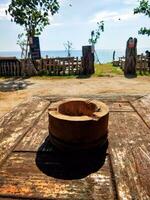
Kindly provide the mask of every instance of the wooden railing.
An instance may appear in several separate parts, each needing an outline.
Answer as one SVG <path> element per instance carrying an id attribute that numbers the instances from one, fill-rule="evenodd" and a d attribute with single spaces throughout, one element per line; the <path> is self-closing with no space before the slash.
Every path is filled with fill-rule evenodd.
<path id="1" fill-rule="evenodd" d="M 69 57 L 71 58 L 66 57 L 60 58 L 60 57 L 58 58 L 53 58 L 43 59 L 35 62 L 35 66 L 38 72 L 47 74 L 48 75 L 78 75 L 82 73 L 82 61 L 77 58 L 79 57 L 73 58 L 75 57 Z"/>
<path id="2" fill-rule="evenodd" d="M 17 57 L 0 57 L 0 75 L 3 76 L 21 76 L 22 72 L 21 66 L 21 62 L 17 59 L 15 58 Z"/>
<path id="3" fill-rule="evenodd" d="M 150 69 L 149 65 L 150 67 L 149 61 L 150 63 L 150 59 L 145 56 L 141 55 L 138 55 L 137 58 L 136 70 L 140 71 L 138 72 L 142 74 L 143 73 L 148 73 L 146 72 L 150 73 Z M 118 63 L 118 67 L 119 65 L 122 69 L 123 70 L 124 70 L 125 64 L 125 57 L 120 57 Z"/>
<path id="4" fill-rule="evenodd" d="M 50 75 L 77 75 L 81 74 L 83 70 L 82 65 L 82 59 L 72 57 L 52 58 L 43 59 L 34 61 L 34 63 L 33 63 L 29 60 L 18 60 L 14 57 L 0 57 L 0 76 L 17 76 L 36 75 L 43 75 L 41 74 Z"/>
<path id="5" fill-rule="evenodd" d="M 150 74 L 150 66 L 149 61 L 150 63 L 150 58 L 145 57 L 147 56 L 139 55 L 137 58 L 137 62 L 136 69 L 139 70 L 140 73 L 143 74 L 141 73 L 145 73 L 149 72 Z"/>

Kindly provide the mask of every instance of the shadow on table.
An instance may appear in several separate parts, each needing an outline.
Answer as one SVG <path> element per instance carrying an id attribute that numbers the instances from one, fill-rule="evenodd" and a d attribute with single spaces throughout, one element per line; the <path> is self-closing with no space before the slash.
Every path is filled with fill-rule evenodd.
<path id="1" fill-rule="evenodd" d="M 107 154 L 106 152 L 108 147 L 108 141 L 102 146 L 104 147 L 94 149 L 89 151 L 71 152 L 63 152 L 57 149 L 51 143 L 49 138 L 48 136 L 43 144 L 42 144 L 38 150 L 36 157 L 36 164 L 39 169 L 45 174 L 52 177 L 66 180 L 79 179 L 83 178 L 94 172 L 98 171 L 103 165 L 105 161 Z"/>

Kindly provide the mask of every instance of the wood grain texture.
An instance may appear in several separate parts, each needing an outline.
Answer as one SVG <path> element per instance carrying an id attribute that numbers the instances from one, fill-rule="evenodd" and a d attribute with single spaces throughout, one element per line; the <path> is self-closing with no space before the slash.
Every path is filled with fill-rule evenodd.
<path id="1" fill-rule="evenodd" d="M 37 98 L 35 98 L 30 101 L 26 103 L 22 104 L 18 107 L 13 110 L 10 114 L 6 115 L 1 119 L 0 124 L 0 163 L 5 159 L 14 147 L 19 141 L 27 132 L 34 124 L 38 118 L 50 104 L 49 101 L 44 101 Z"/>
<path id="2" fill-rule="evenodd" d="M 40 146 L 44 141 L 48 135 L 49 134 L 48 129 L 48 111 L 46 110 L 45 112 L 40 118 L 37 124 L 29 130 L 25 136 L 17 146 L 14 151 L 37 151 Z"/>
<path id="3" fill-rule="evenodd" d="M 112 165 L 115 176 L 119 199 L 122 200 L 122 199 L 127 200 L 131 199 L 146 200 L 150 200 L 150 173 L 149 169 L 150 165 L 150 131 L 148 128 L 137 114 L 133 112 L 120 112 L 110 114 L 109 133 L 109 151 Z"/>
<path id="4" fill-rule="evenodd" d="M 48 112 L 46 111 L 39 120 L 39 122 L 34 127 L 30 129 L 26 135 L 18 145 L 15 149 L 15 151 L 37 151 L 40 146 L 44 141 L 48 135 L 49 134 L 48 129 Z M 118 112 L 119 110 L 124 111 L 133 111 L 133 109 L 130 105 L 129 103 L 125 102 L 106 102 L 106 103 L 109 107 L 110 111 L 116 111 Z M 52 108 L 56 106 L 57 105 L 57 101 L 56 103 L 52 103 L 49 108 Z"/>
<path id="5" fill-rule="evenodd" d="M 112 112 L 119 112 L 117 111 L 122 112 L 131 112 L 135 110 L 131 107 L 130 103 L 126 102 L 112 102 L 106 101 L 106 103 L 109 107 L 109 110 Z"/>
<path id="6" fill-rule="evenodd" d="M 13 153 L 5 163 L 0 171 L 1 176 L 0 179 L 0 193 L 1 197 L 9 195 L 17 197 L 36 198 L 62 199 L 81 199 L 92 200 L 90 199 L 99 200 L 105 200 L 114 199 L 114 197 L 109 166 L 108 158 L 106 158 L 105 163 L 99 171 L 79 180 L 66 180 L 56 179 L 48 176 L 41 172 L 38 168 L 35 163 L 35 154 L 31 153 Z"/>
<path id="7" fill-rule="evenodd" d="M 131 103 L 134 108 L 145 122 L 150 129 L 150 95 L 147 95 L 143 97 L 139 99 L 138 99 L 135 101 L 131 101 Z"/>
<path id="8" fill-rule="evenodd" d="M 78 98 L 84 98 L 92 100 L 96 100 L 101 101 L 105 103 L 110 102 L 110 104 L 113 103 L 129 103 L 129 101 L 131 102 L 136 100 L 142 97 L 142 95 L 131 95 L 133 94 L 129 95 L 117 94 L 116 95 L 112 94 L 100 94 L 96 95 L 80 95 L 75 97 Z M 37 96 L 40 98 L 44 100 L 51 100 L 49 101 L 54 102 L 69 98 L 74 98 L 72 97 L 76 98 L 73 96 L 69 96 L 71 95 L 67 96 L 66 95 L 62 97 L 56 96 Z"/>
<path id="9" fill-rule="evenodd" d="M 133 107 L 131 106 L 129 102 L 124 100 L 123 102 L 121 101 L 112 101 L 109 99 L 107 100 L 102 98 L 101 100 L 101 98 L 99 99 L 95 98 L 95 99 L 93 98 L 89 98 L 89 100 L 92 100 L 90 101 L 97 99 L 95 100 L 100 101 L 101 101 L 106 104 L 109 108 L 109 109 L 112 113 L 113 111 L 116 112 L 114 111 L 118 112 L 118 111 L 122 112 L 135 111 Z M 63 100 L 62 99 L 56 98 L 58 99 L 56 99 L 55 98 L 50 100 L 53 101 L 51 100 L 55 101 L 51 103 L 49 108 L 52 108 L 50 109 L 57 107 L 59 105 L 59 101 Z M 50 98 L 45 98 L 47 97 L 43 98 L 48 100 Z M 88 99 L 86 96 L 86 98 L 84 97 L 82 98 Z M 63 99 L 64 100 L 67 100 L 65 99 L 67 98 Z"/>
<path id="10" fill-rule="evenodd" d="M 47 109 L 51 101 L 51 98 L 34 98 L 29 101 L 22 104 L 17 107 L 0 119 L 0 162 L 5 161 L 0 167 L 0 199 L 12 200 L 17 199 L 33 199 L 48 199 L 65 200 L 69 199 L 94 200 L 116 199 L 125 200 L 150 200 L 150 138 L 149 119 L 148 117 L 150 105 L 149 96 L 147 96 L 131 102 L 132 105 L 126 101 L 122 102 L 106 102 L 110 109 L 109 132 L 109 147 L 105 162 L 98 171 L 94 171 L 85 177 L 74 180 L 67 180 L 59 179 L 46 173 L 37 163 L 37 158 L 40 154 L 40 164 L 46 166 L 51 166 L 49 173 L 57 174 L 57 170 L 63 167 L 58 161 L 63 157 L 53 154 L 53 150 L 47 142 L 44 142 L 48 134 L 48 124 Z M 88 153 L 86 161 L 94 166 L 95 166 L 95 162 L 91 162 L 90 157 Z M 83 160 L 81 159 L 83 171 L 86 169 L 83 158 Z M 68 168 L 67 168 L 70 174 L 73 172 Z M 60 175 L 62 172 L 60 169 Z"/>

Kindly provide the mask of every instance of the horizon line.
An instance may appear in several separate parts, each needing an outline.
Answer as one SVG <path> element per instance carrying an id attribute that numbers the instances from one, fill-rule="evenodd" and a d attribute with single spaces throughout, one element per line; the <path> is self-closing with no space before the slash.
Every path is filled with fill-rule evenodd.
<path id="1" fill-rule="evenodd" d="M 122 50 L 122 51 L 126 49 L 127 48 L 115 48 L 117 49 L 113 48 L 110 49 L 106 48 L 108 49 L 101 48 L 103 49 L 96 49 L 96 51 L 103 50 L 114 50 L 112 51 Z M 0 50 L 0 52 L 21 52 L 21 50 Z M 68 51 L 64 49 L 60 49 L 54 50 L 50 49 L 48 50 L 41 50 L 41 52 L 44 51 Z M 139 49 L 149 49 L 149 47 L 139 47 L 141 48 L 136 48 Z M 73 51 L 82 51 L 82 49 L 72 49 L 74 50 L 70 50 Z"/>

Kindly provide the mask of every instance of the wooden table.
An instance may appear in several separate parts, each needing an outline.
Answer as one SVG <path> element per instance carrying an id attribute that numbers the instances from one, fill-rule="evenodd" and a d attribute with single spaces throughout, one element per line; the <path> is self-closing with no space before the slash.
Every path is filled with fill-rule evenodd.
<path id="1" fill-rule="evenodd" d="M 65 155 L 56 150 L 50 143 L 48 139 L 48 121 L 47 110 L 51 103 L 58 100 L 54 98 L 34 97 L 29 101 L 19 105 L 0 119 L 0 199 L 10 200 L 15 199 L 59 199 L 64 200 L 68 199 L 77 200 L 107 200 L 111 199 L 130 200 L 146 200 L 150 199 L 150 95 L 137 99 L 136 98 L 110 99 L 106 101 L 110 109 L 109 130 L 109 142 L 108 149 L 83 154 L 75 155 Z M 100 155 L 103 151 L 103 156 Z"/>

